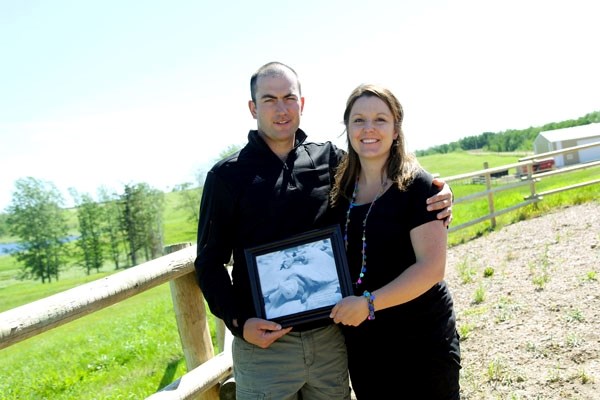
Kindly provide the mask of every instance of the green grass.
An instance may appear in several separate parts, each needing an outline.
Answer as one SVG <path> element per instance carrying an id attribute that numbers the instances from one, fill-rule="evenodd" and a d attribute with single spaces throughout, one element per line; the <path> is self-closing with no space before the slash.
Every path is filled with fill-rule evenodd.
<path id="1" fill-rule="evenodd" d="M 5 287 L 6 287 L 15 283 L 14 277 L 17 276 L 21 267 L 17 262 L 15 258 L 4 254 L 0 254 L 0 290 Z M 0 309 L 3 305 L 0 301 Z"/>
<path id="2" fill-rule="evenodd" d="M 185 373 L 185 362 L 183 358 L 168 285 L 162 285 L 113 306 L 24 341 L 0 351 L 0 393 L 2 399 L 138 399 L 146 397 Z"/>
<path id="3" fill-rule="evenodd" d="M 137 399 L 146 397 L 180 377 L 186 370 L 178 334 L 168 285 L 162 285 L 113 306 L 16 344 L 0 351 L 0 399 Z M 81 269 L 73 266 L 63 270 L 59 281 L 44 285 L 37 281 L 17 281 L 20 267 L 11 256 L 0 255 L 0 312 L 40 299 L 116 272 L 109 264 L 99 273 L 87 277 Z M 421 157 L 420 161 L 427 170 L 445 177 L 483 169 L 484 160 L 492 167 L 514 163 L 525 154 L 487 154 L 451 153 L 450 154 Z M 591 201 L 600 198 L 599 185 L 595 185 L 548 196 L 538 203 L 497 218 L 497 228 L 522 219 L 531 218 L 561 206 Z M 166 193 L 166 209 L 164 219 L 165 245 L 196 241 L 196 223 L 189 219 L 189 212 L 176 207 L 181 203 L 180 192 Z M 585 180 L 596 179 L 600 174 L 600 168 L 571 172 L 565 176 L 547 177 L 536 185 L 537 191 L 543 191 Z M 488 213 L 487 200 L 454 205 L 453 210 L 453 226 Z M 453 245 L 487 233 L 491 222 L 487 221 L 449 234 L 449 243 Z M 528 186 L 494 195 L 495 206 L 498 210 L 522 201 L 529 193 Z M 484 190 L 485 185 L 457 182 L 452 182 L 452 188 L 456 198 Z M 75 213 L 69 213 L 69 227 L 76 225 Z M 11 241 L 4 236 L 0 241 Z"/>
<path id="4" fill-rule="evenodd" d="M 190 211 L 179 207 L 182 201 L 182 192 L 173 192 L 166 195 L 164 222 L 164 236 L 165 244 L 167 245 L 186 242 L 195 242 L 197 229 L 197 224 L 194 220 L 190 218 Z M 198 194 L 198 204 L 199 206 L 200 197 Z"/>
<path id="5" fill-rule="evenodd" d="M 430 172 L 442 176 L 450 176 L 477 171 L 484 168 L 484 162 L 488 162 L 488 168 L 493 168 L 518 162 L 518 159 L 526 156 L 526 153 L 503 153 L 481 152 L 454 152 L 446 154 L 437 154 L 417 158 L 424 168 Z"/>
<path id="6" fill-rule="evenodd" d="M 0 312 L 8 310 L 52 295 L 89 282 L 100 279 L 105 276 L 114 273 L 114 271 L 105 271 L 87 276 L 76 270 L 70 269 L 58 282 L 54 282 L 50 284 L 42 284 L 38 281 L 28 280 L 19 280 L 13 279 L 2 281 L 7 285 L 0 287 Z M 1 265 L 5 258 L 10 259 L 12 257 L 0 257 L 0 272 L 3 272 Z"/>

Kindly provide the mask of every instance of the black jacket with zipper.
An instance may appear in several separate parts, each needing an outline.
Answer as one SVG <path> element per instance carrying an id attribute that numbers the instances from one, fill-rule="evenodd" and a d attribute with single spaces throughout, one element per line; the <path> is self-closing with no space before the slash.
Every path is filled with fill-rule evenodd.
<path id="1" fill-rule="evenodd" d="M 344 153 L 330 142 L 320 143 L 306 143 L 306 135 L 300 128 L 296 133 L 295 146 L 284 161 L 273 153 L 255 129 L 248 133 L 248 143 L 238 152 L 216 163 L 208 173 L 204 185 L 200 207 L 197 248 L 195 266 L 199 284 L 212 313 L 223 320 L 234 335 L 243 337 L 243 325 L 248 318 L 256 317 L 244 249 L 276 241 L 297 234 L 337 223 L 329 210 L 329 193 L 333 180 L 335 169 Z M 303 327 L 293 327 L 297 331 L 331 322 L 326 320 L 307 324 Z M 233 253 L 232 282 L 224 265 L 228 264 Z M 233 327 L 234 318 L 238 320 L 238 327 Z"/>

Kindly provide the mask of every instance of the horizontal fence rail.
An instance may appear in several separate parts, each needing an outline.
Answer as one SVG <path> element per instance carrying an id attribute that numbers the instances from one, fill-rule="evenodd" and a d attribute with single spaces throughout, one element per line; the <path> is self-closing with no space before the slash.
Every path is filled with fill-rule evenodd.
<path id="1" fill-rule="evenodd" d="M 22 306 L 0 313 L 0 349 L 11 345 L 102 309 L 162 284 L 194 271 L 193 262 L 195 255 L 195 247 L 190 247 L 176 253 L 172 253 L 92 282 L 88 283 Z"/>
<path id="2" fill-rule="evenodd" d="M 231 355 L 231 334 L 227 332 L 222 321 L 216 319 L 217 337 L 220 353 L 215 356 L 208 324 L 208 317 L 203 296 L 196 282 L 193 262 L 196 255 L 196 245 L 182 244 L 167 248 L 169 254 L 106 277 L 19 307 L 0 313 L 0 349 L 4 348 L 127 299 L 169 281 L 183 351 L 188 372 L 179 379 L 147 398 L 151 400 L 197 399 L 216 400 L 227 379 L 231 378 L 233 370 Z M 599 166 L 600 160 L 534 174 L 533 163 L 543 157 L 567 153 L 600 145 L 596 143 L 540 154 L 512 164 L 491 168 L 484 164 L 483 170 L 442 178 L 448 183 L 470 179 L 482 179 L 486 186 L 484 191 L 453 199 L 456 206 L 486 196 L 488 200 L 489 213 L 484 216 L 449 228 L 450 233 L 489 219 L 495 227 L 495 217 L 542 200 L 544 195 L 600 183 L 600 179 L 593 180 L 538 193 L 535 184 L 545 177 Z M 494 194 L 521 186 L 529 186 L 530 194 L 519 203 L 501 210 L 494 210 Z M 501 186 L 492 186 L 492 179 L 495 174 L 523 166 L 527 168 L 528 173 L 517 180 Z"/>

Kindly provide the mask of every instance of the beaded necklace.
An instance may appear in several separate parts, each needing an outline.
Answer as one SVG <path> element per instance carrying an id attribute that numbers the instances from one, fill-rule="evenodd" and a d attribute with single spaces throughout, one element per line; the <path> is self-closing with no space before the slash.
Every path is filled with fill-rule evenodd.
<path id="1" fill-rule="evenodd" d="M 362 222 L 362 260 L 361 270 L 357 281 L 353 284 L 357 287 L 362 283 L 362 279 L 366 272 L 366 249 L 367 245 L 366 240 L 366 225 L 367 219 L 373 206 L 376 201 L 384 192 L 386 185 L 386 180 L 383 180 L 381 188 L 373 200 L 370 204 L 366 214 Z M 344 238 L 346 251 L 348 248 L 348 229 L 350 221 L 350 213 L 353 207 L 356 206 L 355 202 L 358 192 L 358 188 L 359 178 L 357 177 L 351 200 L 347 211 L 345 227 L 345 233 Z"/>

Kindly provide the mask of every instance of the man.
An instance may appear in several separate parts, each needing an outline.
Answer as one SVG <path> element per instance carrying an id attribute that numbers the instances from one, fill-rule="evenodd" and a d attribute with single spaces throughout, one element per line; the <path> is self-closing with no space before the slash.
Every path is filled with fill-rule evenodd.
<path id="1" fill-rule="evenodd" d="M 284 329 L 277 323 L 257 318 L 253 305 L 251 285 L 243 249 L 271 242 L 335 223 L 328 211 L 328 197 L 336 167 L 344 153 L 329 142 L 319 144 L 306 142 L 306 134 L 299 128 L 304 102 L 298 77 L 293 68 L 273 61 L 261 67 L 251 78 L 250 112 L 257 121 L 257 129 L 249 132 L 247 144 L 238 152 L 216 163 L 207 175 L 201 201 L 197 253 L 195 264 L 199 284 L 212 313 L 223 320 L 234 336 L 232 351 L 237 400 L 262 398 L 315 400 L 350 399 L 346 349 L 340 329 L 328 318 Z M 443 191 L 428 200 L 433 210 L 444 209 L 437 217 L 451 218 L 451 193 L 446 184 Z M 233 254 L 232 280 L 225 267 Z"/>

